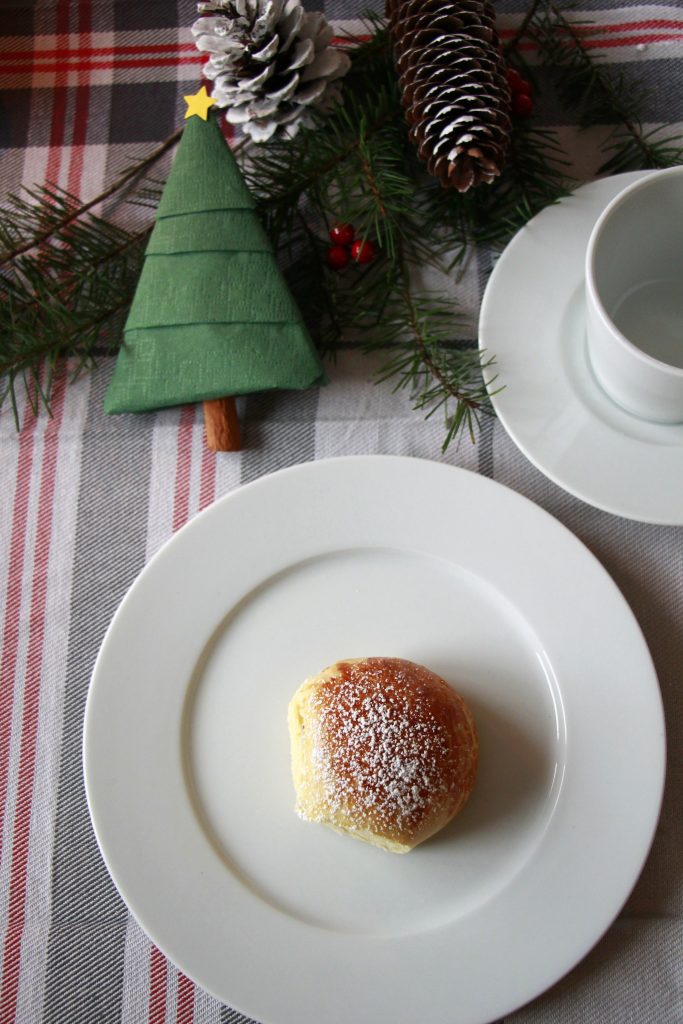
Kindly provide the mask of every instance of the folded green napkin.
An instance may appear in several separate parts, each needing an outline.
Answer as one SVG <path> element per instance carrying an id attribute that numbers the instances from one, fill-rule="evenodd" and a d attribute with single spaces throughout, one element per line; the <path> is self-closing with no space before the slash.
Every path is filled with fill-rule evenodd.
<path id="1" fill-rule="evenodd" d="M 276 388 L 300 389 L 325 381 L 322 365 L 297 306 L 281 274 L 270 243 L 254 210 L 255 205 L 215 119 L 188 118 L 158 209 L 139 282 L 126 324 L 123 343 L 105 399 L 107 413 L 133 412 Z"/>

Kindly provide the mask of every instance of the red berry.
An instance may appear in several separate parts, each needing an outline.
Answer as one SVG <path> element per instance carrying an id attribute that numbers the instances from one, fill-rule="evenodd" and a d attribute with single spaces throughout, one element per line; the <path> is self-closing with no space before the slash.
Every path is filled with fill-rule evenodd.
<path id="1" fill-rule="evenodd" d="M 371 241 L 359 239 L 355 241 L 351 247 L 351 254 L 354 260 L 360 264 L 367 264 L 373 261 L 376 255 L 375 247 Z"/>
<path id="2" fill-rule="evenodd" d="M 338 270 L 342 270 L 349 264 L 350 258 L 348 249 L 340 245 L 336 245 L 328 249 L 326 258 L 329 266 L 333 269 Z"/>
<path id="3" fill-rule="evenodd" d="M 532 94 L 532 87 L 529 81 L 521 77 L 518 85 L 514 89 L 515 92 L 531 96 Z"/>
<path id="4" fill-rule="evenodd" d="M 355 233 L 352 224 L 341 223 L 333 226 L 329 232 L 329 236 L 332 242 L 337 246 L 348 246 L 353 242 Z"/>
<path id="5" fill-rule="evenodd" d="M 516 69 L 509 67 L 506 71 L 507 80 L 511 90 L 515 91 L 519 88 L 519 84 L 523 81 L 522 77 Z"/>
<path id="6" fill-rule="evenodd" d="M 528 117 L 532 113 L 533 105 L 531 97 L 524 93 L 519 92 L 513 93 L 512 100 L 512 110 L 518 117 Z"/>

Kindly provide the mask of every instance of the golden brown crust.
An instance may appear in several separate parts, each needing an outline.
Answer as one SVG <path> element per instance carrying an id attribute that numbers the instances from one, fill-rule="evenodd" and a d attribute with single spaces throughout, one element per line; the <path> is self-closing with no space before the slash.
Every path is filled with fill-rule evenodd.
<path id="1" fill-rule="evenodd" d="M 303 684 L 291 700 L 289 715 L 293 772 L 297 796 L 297 810 L 303 817 L 326 824 L 397 852 L 405 852 L 442 828 L 461 809 L 474 784 L 478 760 L 478 743 L 473 719 L 464 701 L 446 682 L 426 668 L 398 658 L 366 658 L 339 662 Z"/>

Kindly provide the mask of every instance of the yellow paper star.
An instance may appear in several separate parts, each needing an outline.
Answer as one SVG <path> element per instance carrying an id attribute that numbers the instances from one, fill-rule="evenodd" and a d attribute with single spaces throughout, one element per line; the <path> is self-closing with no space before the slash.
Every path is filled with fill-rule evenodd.
<path id="1" fill-rule="evenodd" d="M 182 96 L 189 106 L 185 114 L 185 119 L 195 115 L 206 121 L 209 108 L 215 104 L 215 100 L 207 94 L 205 86 L 202 86 L 196 94 Z"/>

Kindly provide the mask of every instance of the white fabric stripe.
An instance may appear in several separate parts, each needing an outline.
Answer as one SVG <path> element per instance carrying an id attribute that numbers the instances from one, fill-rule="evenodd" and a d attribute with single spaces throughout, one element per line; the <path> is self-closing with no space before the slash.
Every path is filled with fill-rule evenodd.
<path id="1" fill-rule="evenodd" d="M 195 49 L 179 49 L 177 45 L 171 44 L 166 48 L 157 52 L 151 50 L 133 53 L 123 52 L 122 48 L 115 43 L 109 34 L 110 42 L 104 46 L 114 52 L 96 52 L 97 47 L 79 47 L 77 34 L 70 36 L 70 45 L 56 53 L 48 48 L 44 51 L 36 50 L 31 58 L 14 56 L 11 50 L 4 51 L 0 56 L 0 73 L 5 66 L 33 68 L 37 65 L 39 70 L 45 73 L 77 73 L 105 63 L 114 65 L 131 61 L 152 62 L 159 60 L 173 60 L 192 57 L 201 62 L 201 54 Z"/>
<path id="2" fill-rule="evenodd" d="M 174 62 L 166 66 L 160 66 L 150 63 L 141 67 L 123 69 L 116 71 L 116 67 L 93 70 L 86 69 L 82 72 L 68 72 L 64 74 L 67 85 L 74 85 L 78 82 L 70 77 L 82 73 L 87 74 L 89 86 L 111 85 L 115 71 L 119 82 L 122 76 L 126 72 L 126 82 L 149 82 L 155 84 L 167 81 L 178 81 L 198 84 L 201 77 L 201 62 L 194 59 L 190 62 L 181 64 Z M 18 72 L 12 76 L 0 74 L 0 87 L 4 90 L 32 88 L 54 89 L 56 75 L 55 71 Z M 43 180 L 41 177 L 34 180 Z"/>
<path id="3" fill-rule="evenodd" d="M 50 146 L 30 146 L 23 150 L 23 168 L 21 184 L 25 188 L 34 188 L 37 183 L 45 182 L 46 176 L 48 159 L 50 151 Z M 32 88 L 36 86 L 32 79 Z"/>
<path id="4" fill-rule="evenodd" d="M 179 430 L 182 407 L 160 410 L 155 416 L 152 446 L 152 464 L 149 487 L 146 556 L 148 562 L 172 535 L 178 454 Z M 136 1024 L 148 1018 L 150 991 L 150 963 L 152 944 L 131 916 L 127 928 L 124 960 L 123 1001 L 121 1024 Z M 200 405 L 195 413 L 190 450 L 190 474 L 189 517 L 196 512 L 199 502 L 203 424 Z M 174 1024 L 177 1005 L 177 971 L 169 962 L 167 986 L 166 1020 Z"/>
<path id="5" fill-rule="evenodd" d="M 70 164 L 73 159 L 73 154 L 76 149 L 85 149 L 85 157 L 83 166 L 81 187 L 79 191 L 86 199 L 96 195 L 101 192 L 105 185 L 106 162 L 108 155 L 108 147 L 103 144 L 89 144 L 84 147 L 63 146 L 62 171 L 60 175 L 60 184 L 63 188 L 67 188 Z M 93 208 L 93 215 L 97 213 L 102 207 L 98 206 Z"/>
<path id="6" fill-rule="evenodd" d="M 19 448 L 19 438 L 11 411 L 7 407 L 0 422 L 0 478 L 3 482 L 3 486 L 0 490 L 0 533 L 4 542 L 0 546 L 0 585 L 3 598 L 0 604 L 0 646 L 5 636 L 5 616 L 8 610 L 5 597 L 7 593 L 10 549 L 10 540 L 12 536 L 13 518 L 17 479 Z M 6 814 L 3 823 L 3 848 L 6 853 L 11 840 L 10 815 Z M 23 424 L 26 404 L 26 394 L 20 391 L 17 402 L 19 423 Z M 0 927 L 5 930 L 7 922 L 8 905 L 5 898 L 0 897 Z M 0 876 L 0 890 L 3 895 L 7 892 L 6 876 Z"/>
<path id="7" fill-rule="evenodd" d="M 150 560 L 172 533 L 177 453 L 178 428 L 181 408 L 171 408 L 156 413 L 153 435 L 152 469 L 150 480 L 147 532 L 146 561 Z"/>
<path id="8" fill-rule="evenodd" d="M 146 558 L 147 562 L 172 535 L 181 408 L 161 410 L 156 414 L 153 435 L 152 467 L 149 488 Z M 122 1024 L 136 1024 L 148 1018 L 149 1008 L 151 943 L 131 916 L 127 927 L 124 963 Z M 204 451 L 204 431 L 201 404 L 197 404 L 192 430 L 188 519 L 198 512 L 201 498 L 201 470 Z M 238 485 L 240 477 L 240 457 L 237 452 L 218 456 L 216 468 L 216 490 L 220 479 L 223 493 Z M 205 993 L 196 989 L 194 1020 L 213 1024 L 220 1023 L 220 1004 Z M 166 1022 L 175 1024 L 178 1004 L 178 971 L 169 962 L 167 988 Z"/>
<path id="9" fill-rule="evenodd" d="M 632 25 L 636 23 L 648 22 L 661 20 L 676 24 L 683 32 L 683 18 L 679 9 L 671 5 L 656 5 L 652 4 L 630 7 L 618 7 L 600 10 L 575 8 L 567 11 L 566 15 L 574 23 L 587 22 L 589 28 L 607 25 Z M 498 13 L 496 20 L 497 25 L 503 29 L 518 27 L 524 12 L 515 13 Z M 635 35 L 636 29 L 628 29 L 624 31 L 632 31 Z"/>
<path id="10" fill-rule="evenodd" d="M 177 407 L 159 411 L 155 416 L 153 432 L 145 559 L 147 563 L 172 534 L 177 457 L 178 451 L 178 431 L 181 409 Z M 131 915 L 129 915 L 125 943 L 121 1024 L 137 1024 L 148 1019 L 150 992 L 150 962 L 152 943 Z"/>
<path id="11" fill-rule="evenodd" d="M 59 155 L 58 170 L 54 183 L 64 190 L 69 191 L 69 180 L 72 164 L 72 149 L 70 142 L 72 138 L 73 126 L 75 122 L 76 102 L 76 91 L 72 88 L 66 88 L 66 96 L 62 142 Z M 45 76 L 46 80 L 41 83 L 41 77 L 40 72 L 34 76 L 35 83 L 38 87 L 45 84 L 51 91 L 63 86 L 72 85 L 76 83 L 68 83 L 68 77 L 63 71 L 59 73 Z"/>
<path id="12" fill-rule="evenodd" d="M 115 44 L 120 47 L 143 46 L 148 43 L 155 46 L 164 46 L 171 50 L 175 48 L 175 41 L 163 37 L 174 31 L 170 27 L 161 32 L 154 33 L 142 31 L 94 31 L 89 34 L 89 45 L 83 49 L 109 48 Z M 59 46 L 58 42 L 62 37 L 55 34 L 37 34 L 33 36 L 9 37 L 5 39 L 8 48 L 4 51 L 5 60 L 10 60 L 13 50 L 34 50 L 37 56 L 49 50 L 80 49 L 77 32 L 73 32 L 68 38 L 67 47 Z M 177 34 L 178 41 L 188 43 L 193 40 L 190 27 L 184 27 Z"/>
<path id="13" fill-rule="evenodd" d="M 49 926 L 49 916 L 47 911 L 42 919 L 34 914 L 26 923 L 23 932 L 20 971 L 20 984 L 15 1019 L 15 1024 L 38 1024 L 42 1019 L 45 971 L 44 946 L 44 936 Z"/>
<path id="14" fill-rule="evenodd" d="M 3 484 L 0 488 L 0 549 L 0 585 L 2 597 L 0 601 L 0 646 L 4 635 L 5 616 L 7 611 L 5 597 L 7 590 L 10 553 L 10 544 L 14 511 L 19 450 L 19 438 L 11 409 L 8 404 L 0 418 L 0 480 Z M 26 403 L 26 394 L 20 391 L 17 398 L 19 425 L 23 422 Z"/>
<path id="15" fill-rule="evenodd" d="M 17 1011 L 17 1020 L 38 1024 L 42 1016 L 42 1002 L 47 956 L 51 901 L 51 871 L 54 840 L 66 671 L 75 539 L 84 428 L 90 387 L 90 377 L 86 375 L 67 388 L 57 460 L 54 492 L 59 514 L 53 514 L 46 600 L 44 637 L 34 783 L 31 812 L 27 877 L 26 935 L 22 943 Z M 68 434 L 63 426 L 68 423 Z"/>
<path id="16" fill-rule="evenodd" d="M 221 1024 L 221 1004 L 213 997 L 200 988 L 196 988 L 195 993 L 194 1016 L 194 1024 Z"/>
<path id="17" fill-rule="evenodd" d="M 178 970 L 169 960 L 168 965 L 166 993 L 165 1024 L 176 1024 L 177 1014 L 178 992 Z"/>
<path id="18" fill-rule="evenodd" d="M 201 70 L 201 58 L 197 51 L 180 49 L 170 44 L 168 48 L 158 53 L 69 54 L 68 49 L 64 57 L 43 57 L 36 69 L 27 60 L 26 70 L 0 76 L 3 89 L 24 88 L 29 85 L 34 88 L 54 88 L 57 73 L 65 76 L 67 85 L 77 85 L 76 74 L 86 74 L 90 85 L 111 85 L 115 72 L 119 82 L 124 74 L 129 81 L 198 81 Z M 622 37 L 624 46 L 616 47 L 621 62 L 639 59 L 645 51 L 649 59 L 666 59 L 673 56 L 672 47 L 677 48 L 683 43 L 683 22 L 675 14 L 675 8 L 658 7 L 628 8 L 610 12 L 572 12 L 571 20 L 576 23 L 584 19 L 592 23 L 595 31 L 587 33 L 589 39 L 598 37 L 602 26 L 615 26 L 609 37 Z M 335 34 L 363 35 L 367 33 L 367 24 L 357 19 L 333 21 Z M 496 21 L 502 31 L 516 29 L 521 15 L 501 14 Z M 664 20 L 670 22 L 669 26 L 633 26 L 634 22 L 646 22 Z M 187 27 L 178 34 L 180 43 L 191 43 L 192 38 Z M 55 37 L 43 37 L 46 50 L 55 49 Z M 644 34 L 652 38 L 645 44 L 638 41 L 638 37 Z M 12 60 L 11 51 L 5 54 L 5 63 Z M 136 67 L 125 67 L 126 62 L 135 62 Z M 111 39 L 110 33 L 102 33 L 104 40 Z M 623 21 L 631 27 L 618 28 Z M 74 65 L 79 67 L 79 71 L 68 71 Z M 159 66 L 159 60 L 169 61 Z M 106 41 L 99 45 L 109 46 Z"/>
<path id="19" fill-rule="evenodd" d="M 191 44 L 196 50 L 194 39 L 191 34 L 190 25 L 178 24 L 176 31 L 176 39 L 178 44 Z M 186 69 L 189 65 L 179 65 L 176 66 L 176 81 L 184 81 L 183 75 L 187 74 Z M 199 67 L 195 73 L 198 82 L 201 77 L 201 70 L 202 64 L 200 63 Z M 184 50 L 182 54 L 187 55 L 192 52 L 189 50 Z M 179 18 L 179 22 L 184 19 Z"/>
<path id="20" fill-rule="evenodd" d="M 34 428 L 32 461 L 29 482 L 29 495 L 26 516 L 23 563 L 21 567 L 22 583 L 19 613 L 19 620 L 22 625 L 16 657 L 15 673 L 12 688 L 13 693 L 5 813 L 3 824 L 3 846 L 0 864 L 0 931 L 4 934 L 8 923 L 10 879 L 12 855 L 12 834 L 16 804 L 25 675 L 29 636 L 28 626 L 32 596 L 33 566 L 36 534 L 44 435 L 49 419 L 47 414 L 43 409 Z"/>
<path id="21" fill-rule="evenodd" d="M 194 406 L 194 418 L 192 430 L 190 481 L 190 489 L 188 511 L 188 518 L 192 518 L 199 510 L 200 504 L 202 457 L 204 446 L 203 409 L 201 401 Z"/>
<path id="22" fill-rule="evenodd" d="M 151 941 L 129 913 L 126 932 L 122 1004 L 120 1024 L 139 1024 L 148 1020 L 149 1012 L 150 970 Z"/>
<path id="23" fill-rule="evenodd" d="M 609 11 L 573 10 L 566 13 L 568 20 L 574 24 L 589 22 L 586 34 L 588 41 L 603 39 L 612 40 L 622 40 L 622 45 L 611 44 L 605 47 L 589 47 L 590 53 L 603 54 L 610 63 L 636 63 L 643 60 L 667 60 L 679 57 L 683 51 L 683 19 L 675 8 L 670 6 L 655 5 L 629 8 L 617 8 Z M 496 20 L 497 27 L 502 33 L 516 29 L 520 22 L 521 14 L 499 14 Z M 525 58 L 532 65 L 540 62 L 537 53 L 531 49 L 523 51 Z M 659 20 L 668 21 L 674 25 L 650 28 L 639 23 Z M 642 36 L 648 36 L 648 43 L 643 43 L 638 40 Z M 601 33 L 602 28 L 616 26 L 613 30 Z M 636 27 L 616 28 L 622 25 L 635 26 Z M 671 35 L 677 37 L 673 39 L 662 38 Z"/>
<path id="24" fill-rule="evenodd" d="M 96 195 L 104 186 L 107 159 L 111 151 L 105 144 L 87 144 L 83 173 L 83 177 L 88 186 L 81 190 L 84 198 Z M 45 182 L 48 162 L 51 146 L 30 146 L 23 150 L 14 152 L 22 152 L 23 170 L 21 184 L 24 188 L 34 189 L 38 185 Z M 62 150 L 63 154 L 59 179 L 59 184 L 64 188 L 68 179 L 68 170 L 72 157 L 72 146 L 65 146 Z M 100 206 L 92 208 L 95 214 L 101 210 Z M 2 83 L 0 78 L 0 88 Z"/>
<path id="25" fill-rule="evenodd" d="M 413 410 L 409 394 L 405 391 L 393 393 L 391 382 L 374 384 L 373 372 L 381 363 L 381 356 L 369 356 L 357 351 L 339 353 L 336 364 L 327 368 L 333 383 L 320 391 L 316 422 L 315 459 L 354 454 L 400 454 L 450 462 L 473 470 L 477 470 L 477 450 L 466 434 L 452 444 L 444 456 L 439 455 L 446 431 L 443 415 L 437 413 L 417 426 L 421 414 Z"/>
<path id="26" fill-rule="evenodd" d="M 221 497 L 238 487 L 241 481 L 242 452 L 238 452 L 218 454 L 216 465 L 215 498 Z M 241 403 L 237 401 L 238 414 L 241 414 Z"/>

